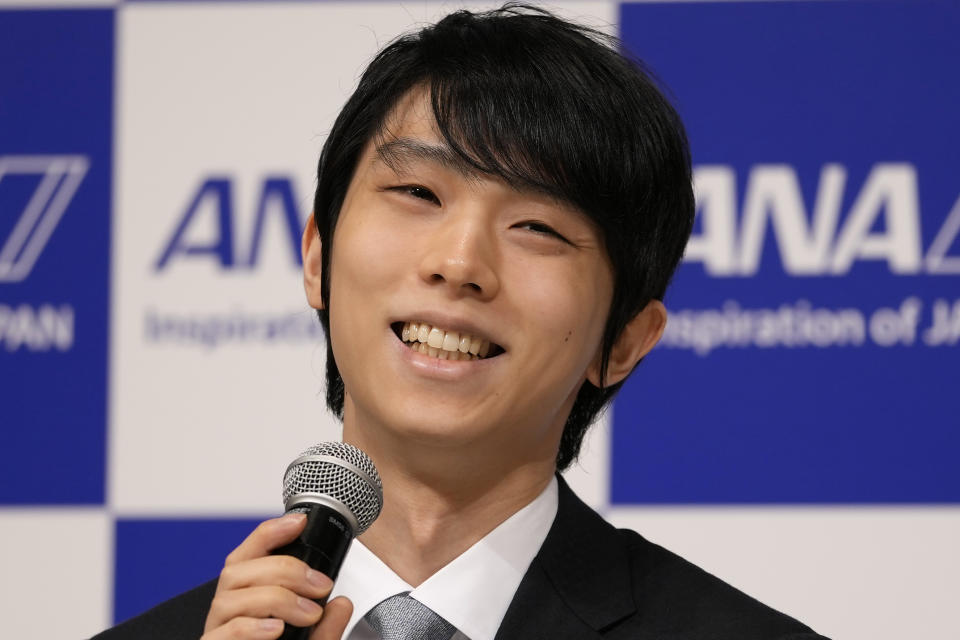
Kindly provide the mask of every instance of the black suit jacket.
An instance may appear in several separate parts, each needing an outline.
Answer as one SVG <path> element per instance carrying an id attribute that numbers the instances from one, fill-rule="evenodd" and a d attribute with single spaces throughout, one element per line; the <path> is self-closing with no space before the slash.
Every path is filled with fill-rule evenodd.
<path id="1" fill-rule="evenodd" d="M 641 640 L 826 640 L 800 623 L 768 607 L 632 531 L 617 530 L 584 504 L 560 478 L 558 514 L 541 548 L 524 577 L 500 627 L 495 640 L 529 639 L 560 640 L 568 639 Z M 158 640 L 199 638 L 216 586 L 215 580 L 172 599 L 143 614 L 97 636 L 94 640 Z"/>

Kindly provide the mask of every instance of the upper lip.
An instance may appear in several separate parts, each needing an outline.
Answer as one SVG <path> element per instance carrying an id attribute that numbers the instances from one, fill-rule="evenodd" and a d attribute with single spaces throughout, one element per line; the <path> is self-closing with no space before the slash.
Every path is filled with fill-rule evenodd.
<path id="1" fill-rule="evenodd" d="M 448 314 L 441 312 L 421 311 L 423 312 L 413 312 L 393 319 L 390 324 L 415 322 L 420 323 L 426 323 L 448 332 L 456 332 L 460 334 L 467 334 L 490 342 L 506 351 L 508 347 L 496 336 L 492 335 L 486 330 L 475 323 L 463 317 Z"/>

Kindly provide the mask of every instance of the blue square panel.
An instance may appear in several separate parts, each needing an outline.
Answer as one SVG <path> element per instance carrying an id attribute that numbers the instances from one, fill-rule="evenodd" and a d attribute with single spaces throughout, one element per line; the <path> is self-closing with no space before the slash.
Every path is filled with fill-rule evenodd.
<path id="1" fill-rule="evenodd" d="M 118 623 L 139 614 L 176 595 L 217 577 L 222 569 L 226 556 L 248 536 L 265 517 L 261 519 L 121 519 L 116 523 L 116 541 L 114 597 L 114 622 Z"/>
<path id="2" fill-rule="evenodd" d="M 950 503 L 960 502 L 960 417 L 955 400 L 960 368 L 960 85 L 955 79 L 960 57 L 960 4 L 941 2 L 720 2 L 622 5 L 620 27 L 626 47 L 649 64 L 668 87 L 689 131 L 699 206 L 694 235 L 666 303 L 672 315 L 663 341 L 626 385 L 615 405 L 611 496 L 616 503 Z"/>
<path id="3" fill-rule="evenodd" d="M 104 500 L 106 419 L 111 157 L 114 49 L 114 15 L 112 10 L 30 11 L 0 10 L 0 175 L 0 389 L 3 442 L 0 469 L 0 504 L 102 504 Z"/>

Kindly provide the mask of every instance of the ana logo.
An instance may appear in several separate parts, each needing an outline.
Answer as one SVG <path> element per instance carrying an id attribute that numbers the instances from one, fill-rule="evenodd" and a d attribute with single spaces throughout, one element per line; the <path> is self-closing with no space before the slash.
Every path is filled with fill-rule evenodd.
<path id="1" fill-rule="evenodd" d="M 846 216 L 841 216 L 841 203 L 848 185 L 846 168 L 835 163 L 823 166 L 813 203 L 804 202 L 796 170 L 790 165 L 755 165 L 750 170 L 738 216 L 735 168 L 724 165 L 700 166 L 695 169 L 695 189 L 702 230 L 693 236 L 687 246 L 685 261 L 702 263 L 707 273 L 713 276 L 751 276 L 757 274 L 768 229 L 773 234 L 785 273 L 792 276 L 844 275 L 858 261 L 883 261 L 893 274 L 960 274 L 960 257 L 950 252 L 960 233 L 960 197 L 945 216 L 934 239 L 925 250 L 921 243 L 921 206 L 916 167 L 906 163 L 881 163 L 873 166 L 854 197 Z M 872 230 L 878 221 L 883 223 L 883 230 Z"/>
<path id="2" fill-rule="evenodd" d="M 88 158 L 78 155 L 0 155 L 0 185 L 5 177 L 16 175 L 42 175 L 37 187 L 19 216 L 9 235 L 0 247 L 0 282 L 18 282 L 27 278 L 75 194 L 89 167 Z"/>
<path id="3" fill-rule="evenodd" d="M 259 264 L 261 243 L 269 220 L 276 220 L 283 231 L 292 264 L 297 267 L 301 264 L 300 249 L 300 236 L 305 220 L 298 211 L 293 180 L 287 176 L 267 176 L 260 184 L 254 210 L 252 229 L 237 229 L 234 201 L 234 180 L 226 176 L 213 176 L 205 179 L 199 186 L 181 215 L 176 226 L 159 255 L 154 267 L 157 272 L 165 270 L 173 260 L 184 258 L 214 259 L 223 269 L 253 269 Z M 199 242 L 189 238 L 192 228 L 211 222 L 215 230 L 213 241 Z"/>

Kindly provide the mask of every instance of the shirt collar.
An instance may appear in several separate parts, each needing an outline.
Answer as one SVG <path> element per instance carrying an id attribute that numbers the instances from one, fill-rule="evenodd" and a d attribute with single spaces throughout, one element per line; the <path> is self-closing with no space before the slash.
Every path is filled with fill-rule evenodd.
<path id="1" fill-rule="evenodd" d="M 331 596 L 345 595 L 354 603 L 354 611 L 342 637 L 348 638 L 356 625 L 374 606 L 386 598 L 405 591 L 447 620 L 470 640 L 493 640 L 518 587 L 530 564 L 542 545 L 557 513 L 558 486 L 555 476 L 540 495 L 416 588 L 406 583 L 359 541 L 353 543 L 345 559 Z"/>
<path id="2" fill-rule="evenodd" d="M 355 539 L 349 549 L 329 598 L 340 596 L 347 596 L 353 604 L 353 612 L 343 634 L 343 638 L 350 638 L 354 628 L 371 609 L 384 599 L 401 592 L 412 591 L 413 587 L 398 576 L 385 564 L 359 541 Z"/>

